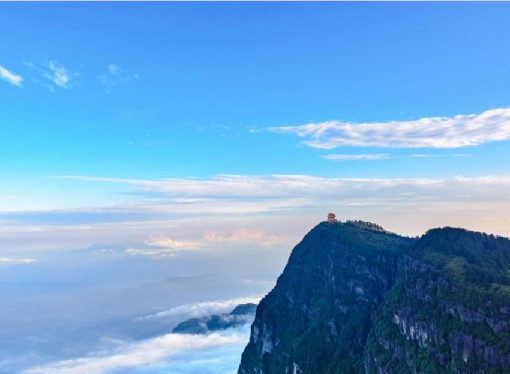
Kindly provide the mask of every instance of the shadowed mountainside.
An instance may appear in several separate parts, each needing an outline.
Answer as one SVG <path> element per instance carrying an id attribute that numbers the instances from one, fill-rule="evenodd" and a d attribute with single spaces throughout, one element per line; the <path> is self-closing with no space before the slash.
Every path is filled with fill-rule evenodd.
<path id="1" fill-rule="evenodd" d="M 238 374 L 321 373 L 364 373 L 371 374 L 410 373 L 506 373 L 510 365 L 510 330 L 507 322 L 510 316 L 510 241 L 504 238 L 452 228 L 432 229 L 419 239 L 403 237 L 387 231 L 377 225 L 355 220 L 342 223 L 322 223 L 312 229 L 294 249 L 284 270 L 273 290 L 260 302 L 252 328 L 250 340 L 242 356 Z"/>

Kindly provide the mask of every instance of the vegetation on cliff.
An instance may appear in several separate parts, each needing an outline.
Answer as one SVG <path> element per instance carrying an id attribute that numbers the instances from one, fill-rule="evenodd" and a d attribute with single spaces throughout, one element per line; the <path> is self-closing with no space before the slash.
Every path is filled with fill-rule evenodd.
<path id="1" fill-rule="evenodd" d="M 275 287 L 259 304 L 249 343 L 244 351 L 238 374 L 321 373 L 375 373 L 379 374 L 414 373 L 490 374 L 510 372 L 510 334 L 508 321 L 510 317 L 510 241 L 505 238 L 453 228 L 432 229 L 419 239 L 406 238 L 387 231 L 375 224 L 356 221 L 342 223 L 320 223 L 294 249 L 285 268 Z"/>

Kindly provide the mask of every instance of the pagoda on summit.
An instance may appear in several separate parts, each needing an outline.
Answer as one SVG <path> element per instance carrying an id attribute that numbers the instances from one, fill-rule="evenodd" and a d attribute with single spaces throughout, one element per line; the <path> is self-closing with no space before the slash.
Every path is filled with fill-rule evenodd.
<path id="1" fill-rule="evenodd" d="M 328 223 L 332 224 L 337 222 L 337 221 L 336 217 L 334 213 L 329 213 L 327 217 L 327 219 Z"/>

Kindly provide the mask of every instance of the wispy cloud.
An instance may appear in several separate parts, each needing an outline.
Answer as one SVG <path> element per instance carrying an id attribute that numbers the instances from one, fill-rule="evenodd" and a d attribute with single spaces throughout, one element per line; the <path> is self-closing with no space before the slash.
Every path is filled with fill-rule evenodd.
<path id="1" fill-rule="evenodd" d="M 332 121 L 308 124 L 299 126 L 277 127 L 270 127 L 269 131 L 288 134 L 293 134 L 306 139 L 303 143 L 311 147 L 325 149 L 330 149 L 347 146 L 354 147 L 409 148 L 455 148 L 479 145 L 488 142 L 510 140 L 510 108 L 500 108 L 486 111 L 480 114 L 458 115 L 451 117 L 434 117 L 424 118 L 412 121 L 399 121 L 368 123 L 350 123 L 338 121 Z"/>
<path id="2" fill-rule="evenodd" d="M 44 73 L 44 77 L 50 81 L 57 86 L 66 89 L 72 88 L 74 84 L 73 78 L 77 76 L 77 73 L 69 72 L 66 68 L 55 61 L 50 61 L 44 65 L 47 70 Z"/>
<path id="3" fill-rule="evenodd" d="M 113 63 L 107 66 L 108 73 L 100 76 L 98 78 L 100 82 L 105 88 L 106 92 L 111 93 L 114 89 L 123 84 L 135 79 L 139 79 L 138 74 L 132 73 L 116 64 Z"/>
<path id="4" fill-rule="evenodd" d="M 408 157 L 417 158 L 429 158 L 448 157 L 466 157 L 470 155 L 468 154 L 413 154 Z"/>
<path id="5" fill-rule="evenodd" d="M 338 161 L 371 161 L 392 159 L 403 158 L 432 158 L 455 157 L 463 157 L 470 156 L 467 154 L 415 154 L 400 156 L 396 156 L 388 154 L 353 154 L 355 155 L 347 154 L 329 154 L 318 156 L 321 158 L 329 160 Z"/>
<path id="6" fill-rule="evenodd" d="M 36 260 L 29 258 L 25 258 L 21 259 L 17 258 L 12 258 L 0 257 L 0 265 L 5 264 L 17 265 L 18 264 L 29 264 L 34 262 Z"/>
<path id="7" fill-rule="evenodd" d="M 0 65 L 0 78 L 15 86 L 20 87 L 22 86 L 23 79 L 21 76 L 16 74 L 12 72 Z"/>
<path id="8" fill-rule="evenodd" d="M 367 160 L 369 161 L 386 159 L 390 158 L 390 155 L 386 154 L 359 154 L 355 155 L 343 154 L 330 154 L 321 156 L 320 157 L 324 159 L 339 161 L 358 160 Z"/>
<path id="9" fill-rule="evenodd" d="M 335 196 L 364 187 L 371 190 L 404 185 L 413 186 L 446 185 L 455 181 L 468 180 L 473 183 L 483 181 L 506 181 L 510 178 L 451 178 L 445 179 L 423 178 L 329 178 L 306 175 L 276 175 L 267 175 L 250 176 L 242 175 L 217 175 L 206 179 L 188 178 L 175 178 L 156 180 L 143 180 L 77 176 L 62 176 L 53 178 L 71 179 L 87 181 L 116 183 L 128 185 L 142 195 L 150 196 L 157 193 L 160 198 L 166 197 L 168 202 L 177 203 L 193 203 L 199 206 L 206 206 L 208 202 L 216 201 L 219 197 L 233 201 L 237 198 L 265 198 L 255 201 L 256 205 L 276 199 L 281 202 L 282 198 L 303 199 L 312 196 Z M 297 204 L 298 200 L 292 200 L 290 204 Z M 243 203 L 252 201 L 243 199 Z M 273 205 L 273 209 L 279 208 Z M 192 200 L 181 200 L 187 198 Z"/>
<path id="10" fill-rule="evenodd" d="M 37 64 L 31 61 L 24 61 L 23 64 L 37 73 L 42 77 L 43 81 L 38 78 L 34 78 L 34 81 L 38 84 L 47 88 L 54 93 L 56 87 L 64 89 L 71 89 L 77 84 L 76 79 L 80 74 L 69 70 L 57 61 L 53 60 L 49 60 L 40 64 Z"/>

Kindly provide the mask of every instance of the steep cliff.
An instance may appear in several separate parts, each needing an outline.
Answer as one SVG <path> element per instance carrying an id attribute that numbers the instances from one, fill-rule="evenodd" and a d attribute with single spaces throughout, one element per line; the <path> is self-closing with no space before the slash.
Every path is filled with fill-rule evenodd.
<path id="1" fill-rule="evenodd" d="M 386 232 L 378 226 L 370 227 L 361 225 L 357 222 L 331 224 L 321 223 L 308 233 L 294 249 L 284 270 L 275 287 L 259 304 L 252 328 L 250 341 L 243 354 L 239 374 L 317 373 L 360 373 L 363 368 L 363 355 L 371 323 L 371 316 L 384 299 L 386 294 L 395 282 L 398 259 L 414 240 Z"/>
<path id="2" fill-rule="evenodd" d="M 510 243 L 508 239 L 451 228 L 431 230 L 418 240 L 399 236 L 386 231 L 379 226 L 358 221 L 332 224 L 320 223 L 294 249 L 285 268 L 274 289 L 260 302 L 252 328 L 250 340 L 242 356 L 238 374 L 288 374 L 352 373 L 383 374 L 426 373 L 485 374 L 510 372 Z"/>
<path id="3" fill-rule="evenodd" d="M 510 373 L 510 243 L 508 239 L 459 229 L 446 228 L 429 230 L 402 260 L 396 284 L 389 293 L 385 301 L 374 317 L 374 327 L 370 333 L 364 360 L 365 372 L 377 374 L 402 373 L 454 373 L 461 374 Z"/>

